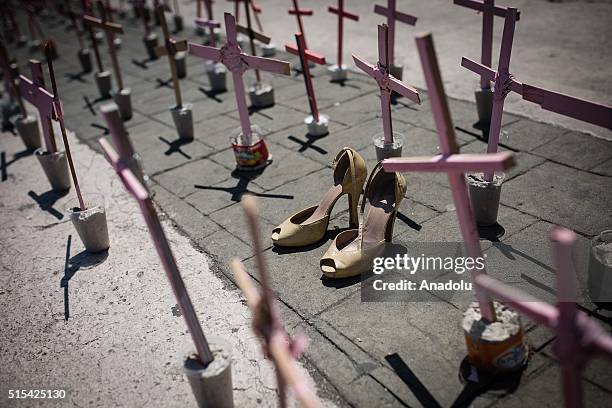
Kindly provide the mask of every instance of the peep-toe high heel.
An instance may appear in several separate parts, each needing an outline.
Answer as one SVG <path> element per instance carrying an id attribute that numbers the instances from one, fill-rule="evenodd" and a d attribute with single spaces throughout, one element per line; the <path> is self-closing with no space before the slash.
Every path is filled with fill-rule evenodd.
<path id="1" fill-rule="evenodd" d="M 351 228 L 356 228 L 358 224 L 358 207 L 359 199 L 367 174 L 367 170 L 363 158 L 353 149 L 345 147 L 337 155 L 334 161 L 334 184 L 325 195 L 319 204 L 307 208 L 300 211 L 287 219 L 277 227 L 273 229 L 271 239 L 276 246 L 295 247 L 305 246 L 318 242 L 325 236 L 329 222 L 330 214 L 335 204 L 342 195 L 347 194 L 349 203 L 349 223 Z"/>
<path id="2" fill-rule="evenodd" d="M 341 233 L 336 237 L 320 261 L 320 266 L 324 275 L 330 278 L 345 278 L 359 275 L 372 269 L 372 262 L 374 258 L 381 255 L 384 251 L 386 242 L 392 242 L 393 228 L 398 209 L 406 191 L 406 181 L 400 173 L 385 173 L 380 161 L 371 173 L 367 183 L 360 210 L 362 215 L 367 200 L 370 206 L 367 216 L 362 226 L 357 229 L 348 230 Z"/>

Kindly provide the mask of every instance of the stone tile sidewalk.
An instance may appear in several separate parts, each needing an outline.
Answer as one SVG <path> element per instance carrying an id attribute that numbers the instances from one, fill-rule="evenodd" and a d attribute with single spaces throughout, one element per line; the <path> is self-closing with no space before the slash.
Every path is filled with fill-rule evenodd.
<path id="1" fill-rule="evenodd" d="M 382 130 L 376 84 L 366 76 L 354 75 L 342 85 L 330 83 L 324 67 L 314 68 L 315 89 L 322 112 L 331 117 L 330 135 L 320 138 L 309 137 L 302 122 L 309 109 L 301 76 L 284 77 L 263 75 L 275 85 L 276 106 L 251 113 L 252 121 L 268 131 L 267 142 L 275 161 L 258 175 L 236 172 L 228 137 L 239 125 L 230 79 L 228 92 L 211 96 L 202 61 L 189 56 L 188 77 L 180 81 L 185 100 L 193 103 L 197 135 L 193 143 L 180 144 L 167 109 L 174 101 L 173 91 L 156 80 L 169 77 L 166 59 L 147 63 L 145 70 L 131 61 L 146 58 L 139 28 L 131 22 L 124 39 L 121 61 L 126 77 L 123 81 L 132 88 L 135 117 L 125 124 L 153 182 L 156 201 L 193 244 L 210 255 L 215 271 L 233 281 L 227 265 L 232 256 L 241 258 L 256 278 L 252 247 L 238 201 L 247 192 L 257 196 L 264 235 L 293 212 L 318 201 L 332 181 L 331 160 L 342 146 L 357 148 L 371 170 L 376 163 L 371 138 Z M 561 406 L 559 371 L 550 347 L 555 336 L 545 328 L 526 322 L 527 335 L 533 354 L 516 390 L 493 390 L 488 385 L 463 384 L 458 373 L 466 352 L 460 326 L 461 316 L 471 299 L 460 299 L 452 302 L 385 304 L 361 303 L 359 279 L 333 281 L 322 277 L 318 264 L 331 239 L 348 225 L 348 216 L 343 199 L 336 207 L 326 240 L 295 251 L 267 246 L 265 254 L 286 323 L 292 331 L 303 330 L 312 338 L 303 360 L 323 385 L 326 395 L 338 395 L 339 403 L 351 406 L 464 406 L 473 401 L 474 406 Z M 502 195 L 499 222 L 504 232 L 497 242 L 482 240 L 490 271 L 529 270 L 550 290 L 554 287 L 547 233 L 555 223 L 577 231 L 582 246 L 594 235 L 612 226 L 612 142 L 506 113 L 504 117 L 502 149 L 514 152 L 518 165 L 508 173 Z M 425 241 L 460 241 L 458 225 L 445 175 L 407 174 L 408 191 L 395 226 L 395 239 Z M 63 74 L 79 72 L 69 44 L 77 44 L 71 33 L 49 26 L 48 30 L 66 42 L 59 42 L 62 58 L 56 63 L 68 124 L 81 140 L 98 150 L 97 139 L 108 134 L 96 109 L 104 102 L 98 100 L 90 110 L 85 100 L 94 101 L 97 93 L 90 74 L 74 81 Z M 407 137 L 403 155 L 436 154 L 437 139 L 426 91 L 422 90 L 424 103 L 419 106 L 400 98 L 393 106 L 394 129 Z M 485 146 L 473 103 L 451 99 L 450 106 L 462 152 L 484 152 Z M 609 363 L 597 361 L 585 373 L 586 402 L 590 406 L 604 406 L 612 402 L 612 381 Z M 582 308 L 610 330 L 611 314 L 585 303 Z M 405 364 L 401 378 L 386 356 L 397 355 Z M 281 53 L 278 58 L 294 62 L 294 57 Z M 201 41 L 188 30 L 180 35 Z"/>

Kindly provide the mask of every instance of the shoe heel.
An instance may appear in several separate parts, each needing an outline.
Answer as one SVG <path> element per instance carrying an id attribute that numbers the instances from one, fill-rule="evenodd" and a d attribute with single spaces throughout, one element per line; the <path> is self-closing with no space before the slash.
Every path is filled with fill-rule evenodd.
<path id="1" fill-rule="evenodd" d="M 359 200 L 359 196 L 355 196 L 354 194 L 348 193 L 349 209 L 349 228 L 358 228 L 359 226 L 358 208 Z"/>
<path id="2" fill-rule="evenodd" d="M 392 242 L 393 232 L 394 225 L 397 213 L 397 211 L 393 211 L 388 220 L 387 219 L 387 223 L 385 231 L 385 241 L 388 242 Z"/>

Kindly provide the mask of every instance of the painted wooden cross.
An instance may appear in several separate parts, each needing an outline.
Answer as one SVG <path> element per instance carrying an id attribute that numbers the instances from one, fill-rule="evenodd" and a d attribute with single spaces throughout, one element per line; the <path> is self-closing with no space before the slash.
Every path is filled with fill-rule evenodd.
<path id="1" fill-rule="evenodd" d="M 89 8 L 87 5 L 87 1 L 83 0 L 83 7 L 85 11 L 82 17 L 84 25 L 87 26 L 88 32 L 89 32 L 90 40 L 94 53 L 97 66 L 100 73 L 104 71 L 101 57 L 99 52 L 99 48 L 96 40 L 94 30 L 92 26 L 87 22 L 86 17 L 92 17 L 87 14 Z"/>
<path id="2" fill-rule="evenodd" d="M 118 87 L 118 91 L 121 91 L 124 87 L 120 68 L 116 50 L 114 43 L 115 33 L 123 34 L 123 29 L 121 25 L 107 20 L 105 7 L 100 0 L 98 4 L 99 13 L 102 18 L 97 18 L 87 15 L 83 17 L 84 22 L 90 27 L 95 27 L 101 29 L 105 32 L 108 47 L 114 72 Z"/>
<path id="3" fill-rule="evenodd" d="M 556 307 L 532 297 L 487 275 L 477 276 L 474 282 L 477 287 L 536 322 L 552 329 L 557 333 L 553 350 L 561 366 L 562 378 L 562 388 L 566 407 L 576 408 L 583 406 L 583 398 L 582 373 L 589 359 L 601 354 L 612 361 L 612 337 L 599 324 L 577 308 L 576 301 L 577 290 L 573 256 L 572 252 L 576 239 L 575 232 L 557 226 L 550 234 L 553 249 L 554 265 L 556 270 L 557 292 L 558 301 Z"/>
<path id="4" fill-rule="evenodd" d="M 508 8 L 503 6 L 495 5 L 495 0 L 454 0 L 454 4 L 472 9 L 481 12 L 483 17 L 482 26 L 481 55 L 481 63 L 490 68 L 492 63 L 493 41 L 494 16 L 505 17 L 508 12 Z M 483 76 L 481 78 L 481 89 L 490 89 L 491 81 Z M 516 21 L 520 20 L 520 12 L 517 11 Z"/>
<path id="5" fill-rule="evenodd" d="M 492 114 L 488 138 L 487 153 L 497 152 L 499 141 L 505 97 L 511 91 L 520 94 L 523 99 L 538 104 L 544 109 L 612 130 L 612 106 L 595 103 L 530 85 L 517 81 L 511 73 L 509 69 L 515 24 L 519 11 L 515 8 L 508 8 L 505 20 L 497 72 L 466 57 L 462 57 L 462 66 L 495 83 Z M 493 174 L 489 172 L 485 174 L 485 180 L 489 181 L 493 180 Z"/>
<path id="6" fill-rule="evenodd" d="M 181 312 L 184 317 L 196 349 L 200 361 L 204 367 L 208 366 L 214 358 L 193 306 L 160 221 L 151 198 L 147 190 L 113 147 L 102 137 L 99 142 L 106 158 L 114 169 L 130 194 L 137 200 L 146 223 L 151 237 Z M 108 115 L 104 113 L 109 129 L 118 129 L 123 123 L 118 115 Z M 123 133 L 114 136 L 119 151 L 126 151 L 128 142 Z"/>
<path id="7" fill-rule="evenodd" d="M 245 140 L 245 144 L 250 144 L 251 134 L 251 127 L 243 80 L 242 76 L 247 69 L 259 69 L 264 71 L 288 75 L 290 74 L 290 64 L 276 59 L 253 56 L 248 55 L 242 51 L 237 42 L 237 31 L 234 17 L 228 13 L 224 13 L 227 42 L 223 47 L 219 48 L 196 44 L 191 42 L 189 44 L 189 53 L 198 57 L 223 63 L 232 74 L 235 94 L 241 125 L 243 137 Z"/>
<path id="8" fill-rule="evenodd" d="M 70 19 L 71 23 L 74 27 L 79 45 L 80 49 L 82 50 L 86 48 L 83 38 L 83 34 L 78 24 L 76 19 L 77 13 L 72 10 L 71 5 L 71 1 L 67 0 L 65 1 L 66 9 L 66 13 Z"/>
<path id="9" fill-rule="evenodd" d="M 46 152 L 53 153 L 57 151 L 57 147 L 51 119 L 55 120 L 56 116 L 54 104 L 54 95 L 47 91 L 44 86 L 44 78 L 42 70 L 42 64 L 36 60 L 30 60 L 29 62 L 32 79 L 31 80 L 21 73 L 19 85 L 21 94 L 25 100 L 29 102 L 38 110 L 44 137 Z"/>
<path id="10" fill-rule="evenodd" d="M 514 160 L 510 152 L 491 154 L 459 154 L 459 149 L 455 137 L 454 129 L 445 94 L 431 34 L 426 34 L 417 37 L 416 41 L 431 102 L 431 107 L 437 130 L 441 154 L 431 157 L 417 157 L 384 159 L 383 164 L 384 171 L 448 172 L 448 178 L 467 255 L 475 259 L 482 256 L 479 240 L 479 236 L 471 208 L 465 181 L 464 174 L 468 172 L 483 171 L 498 171 L 505 170 L 514 165 Z M 491 322 L 496 320 L 493 304 L 486 293 L 477 289 L 476 295 L 483 318 Z M 482 271 L 471 269 L 472 281 L 480 274 L 486 272 L 483 267 Z"/>
<path id="11" fill-rule="evenodd" d="M 412 26 L 416 25 L 417 17 L 401 12 L 396 10 L 396 0 L 387 0 L 387 7 L 375 4 L 374 11 L 377 14 L 387 17 L 387 24 L 389 31 L 389 39 L 390 37 L 388 56 L 390 64 L 394 65 L 395 61 L 394 47 L 395 35 L 395 24 L 396 20 Z"/>
<path id="12" fill-rule="evenodd" d="M 252 55 L 256 55 L 255 39 L 265 44 L 269 44 L 271 40 L 270 38 L 262 34 L 257 32 L 252 29 L 250 8 L 251 10 L 251 4 L 250 0 L 242 0 L 245 4 L 245 11 L 247 23 L 246 27 L 239 25 L 236 26 L 237 31 L 244 34 L 248 36 Z M 261 81 L 261 76 L 259 70 L 255 69 L 256 82 L 259 84 Z"/>
<path id="13" fill-rule="evenodd" d="M 297 20 L 299 31 L 304 37 L 304 48 L 307 48 L 306 44 L 305 31 L 302 22 L 302 16 L 313 16 L 313 9 L 300 9 L 299 7 L 298 0 L 293 0 L 293 9 L 288 9 L 288 14 L 295 15 Z"/>
<path id="14" fill-rule="evenodd" d="M 255 259 L 262 289 L 261 293 L 254 288 L 252 281 L 241 262 L 237 259 L 231 260 L 231 268 L 236 278 L 237 283 L 243 293 L 252 312 L 252 329 L 260 340 L 265 356 L 271 358 L 275 366 L 281 407 L 287 407 L 287 385 L 291 388 L 301 406 L 309 408 L 319 407 L 320 403 L 315 393 L 297 368 L 295 360 L 300 356 L 308 341 L 307 337 L 301 331 L 293 339 L 289 339 L 279 315 L 278 310 L 264 258 L 258 221 L 258 214 L 254 197 L 245 194 L 242 202 L 255 251 Z"/>
<path id="15" fill-rule="evenodd" d="M 391 113 L 391 93 L 394 91 L 402 95 L 416 103 L 420 104 L 420 97 L 417 90 L 406 85 L 389 74 L 391 61 L 389 53 L 389 48 L 390 44 L 389 37 L 389 30 L 386 24 L 378 25 L 378 46 L 379 60 L 376 66 L 371 65 L 361 58 L 355 55 L 352 56 L 356 66 L 375 79 L 378 84 L 380 91 L 381 106 L 384 137 L 384 144 L 393 144 L 393 137 Z"/>
<path id="16" fill-rule="evenodd" d="M 329 12 L 338 16 L 338 47 L 337 66 L 342 68 L 343 48 L 343 22 L 345 18 L 355 21 L 359 21 L 359 16 L 355 14 L 348 12 L 344 10 L 344 0 L 338 0 L 338 4 L 337 7 L 331 6 L 327 7 Z"/>
<path id="17" fill-rule="evenodd" d="M 165 12 L 168 8 L 163 5 L 159 5 L 156 9 L 161 25 L 164 37 L 164 44 L 159 46 L 155 49 L 155 53 L 159 57 L 163 55 L 167 55 L 171 71 L 171 74 L 176 103 L 176 108 L 182 108 L 182 100 L 180 86 L 177 73 L 176 63 L 174 58 L 177 52 L 187 50 L 187 41 L 183 40 L 177 41 L 171 37 L 169 31 L 165 17 Z"/>
<path id="18" fill-rule="evenodd" d="M 77 198 L 79 203 L 80 210 L 83 211 L 87 209 L 83 199 L 74 164 L 71 153 L 70 146 L 64 121 L 64 116 L 63 109 L 56 82 L 52 54 L 52 49 L 55 48 L 51 41 L 46 41 L 44 48 L 46 57 L 50 80 L 52 86 L 53 96 L 53 104 L 55 115 L 55 117 L 59 123 L 63 141 L 64 148 Z"/>
<path id="19" fill-rule="evenodd" d="M 195 19 L 195 22 L 196 26 L 201 27 L 209 28 L 210 34 L 210 44 L 212 47 L 216 47 L 216 40 L 214 31 L 215 29 L 220 27 L 220 23 L 214 20 L 207 20 L 201 17 Z"/>
<path id="20" fill-rule="evenodd" d="M 22 116 L 25 119 L 27 116 L 27 111 L 19 88 L 16 84 L 15 78 L 13 76 L 11 66 L 11 62 L 7 51 L 3 41 L 0 39 L 0 65 L 2 68 L 7 93 L 16 99 Z"/>
<path id="21" fill-rule="evenodd" d="M 297 47 L 291 44 L 286 44 L 285 47 L 286 51 L 292 54 L 299 56 L 308 98 L 311 112 L 315 123 L 319 123 L 319 113 L 311 77 L 309 65 L 309 61 L 322 65 L 326 63 L 325 57 L 315 53 L 307 49 L 304 34 L 300 32 L 295 34 L 296 42 Z"/>

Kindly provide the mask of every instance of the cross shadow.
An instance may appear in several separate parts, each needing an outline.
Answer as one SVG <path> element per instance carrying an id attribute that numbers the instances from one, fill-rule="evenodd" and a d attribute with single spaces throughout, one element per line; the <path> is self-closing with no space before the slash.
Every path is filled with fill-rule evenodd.
<path id="1" fill-rule="evenodd" d="M 64 275 L 60 281 L 60 285 L 64 290 L 64 317 L 66 322 L 69 318 L 70 314 L 69 301 L 69 282 L 80 269 L 89 269 L 101 264 L 108 258 L 108 250 L 94 254 L 84 251 L 70 258 L 70 251 L 71 247 L 72 235 L 69 235 L 67 244 Z"/>
<path id="2" fill-rule="evenodd" d="M 320 136 L 314 136 L 307 134 L 305 136 L 307 140 L 304 141 L 292 135 L 288 136 L 288 139 L 300 145 L 298 152 L 302 153 L 308 149 L 311 149 L 323 155 L 328 154 L 328 151 L 314 144 L 316 141 L 323 138 L 328 135 Z"/>
<path id="3" fill-rule="evenodd" d="M 208 90 L 202 87 L 198 87 L 198 90 L 207 96 L 208 98 L 220 103 L 224 101 L 216 96 L 227 92 L 227 90 L 222 91 Z"/>
<path id="4" fill-rule="evenodd" d="M 148 64 L 152 62 L 157 60 L 157 58 L 146 58 L 141 60 L 133 59 L 131 60 L 132 64 L 144 70 L 148 70 Z"/>
<path id="5" fill-rule="evenodd" d="M 346 79 L 337 81 L 330 79 L 330 81 L 328 82 L 339 85 L 341 87 L 347 87 L 360 90 L 362 88 L 352 83 L 350 79 Z"/>
<path id="6" fill-rule="evenodd" d="M 85 102 L 85 106 L 83 106 L 83 109 L 88 109 L 93 116 L 97 116 L 94 106 L 99 103 L 104 101 L 108 101 L 112 99 L 113 98 L 105 98 L 100 96 L 93 100 L 90 100 L 88 96 L 84 95 L 83 94 L 83 98 Z"/>
<path id="7" fill-rule="evenodd" d="M 4 183 L 8 178 L 7 170 L 9 166 L 17 161 L 22 158 L 28 156 L 32 154 L 32 150 L 26 149 L 25 150 L 15 153 L 10 161 L 6 162 L 6 154 L 3 150 L 0 154 L 0 169 L 1 179 Z"/>
<path id="8" fill-rule="evenodd" d="M 187 159 L 190 160 L 192 157 L 186 153 L 181 149 L 182 146 L 193 142 L 192 140 L 178 139 L 171 142 L 164 138 L 160 136 L 158 139 L 168 145 L 168 149 L 163 153 L 167 156 L 170 156 L 171 154 L 178 153 Z"/>
<path id="9" fill-rule="evenodd" d="M 40 195 L 31 190 L 27 193 L 38 205 L 40 209 L 48 213 L 53 216 L 59 220 L 64 219 L 64 214 L 59 211 L 53 207 L 56 202 L 61 198 L 68 194 L 69 190 L 59 192 L 52 190 L 50 190 Z"/>
<path id="10" fill-rule="evenodd" d="M 158 89 L 164 87 L 171 89 L 173 89 L 172 82 L 172 78 L 165 80 L 159 79 L 161 78 L 156 78 L 156 82 L 157 84 L 154 89 Z"/>
<path id="11" fill-rule="evenodd" d="M 456 126 L 455 127 L 456 130 L 466 134 L 484 142 L 488 142 L 489 130 L 490 124 L 488 123 L 478 121 L 472 125 L 472 128 L 476 130 L 476 131 Z"/>
<path id="12" fill-rule="evenodd" d="M 424 407 L 441 408 L 441 406 L 434 397 L 400 356 L 395 352 L 384 357 L 387 362 L 402 381 L 410 390 L 417 399 Z"/>
<path id="13" fill-rule="evenodd" d="M 464 387 L 451 406 L 453 408 L 466 407 L 470 407 L 472 403 L 477 397 L 486 393 L 491 394 L 506 395 L 514 392 L 519 387 L 525 366 L 521 369 L 514 372 L 494 375 L 480 371 L 470 364 L 466 356 L 462 362 L 459 369 L 459 376 L 464 384 Z"/>
<path id="14" fill-rule="evenodd" d="M 107 135 L 111 133 L 110 132 L 108 128 L 104 126 L 97 123 L 90 123 L 90 126 L 101 130 L 103 131 L 103 135 Z"/>
<path id="15" fill-rule="evenodd" d="M 258 114 L 270 120 L 271 120 L 275 119 L 270 115 L 269 115 L 264 112 L 267 108 L 268 109 L 275 107 L 272 105 L 264 107 L 258 107 L 251 105 L 248 108 L 248 112 L 250 116 L 254 114 Z"/>
<path id="16" fill-rule="evenodd" d="M 397 219 L 398 219 L 403 222 L 408 226 L 413 229 L 417 231 L 419 231 L 422 229 L 422 225 L 416 222 L 407 216 L 402 213 L 402 212 L 398 211 L 397 214 Z"/>
<path id="17" fill-rule="evenodd" d="M 82 77 L 89 73 L 90 72 L 80 71 L 82 72 L 76 73 L 66 73 L 65 76 L 68 80 L 70 82 L 77 81 L 83 83 L 89 82 Z"/>
<path id="18" fill-rule="evenodd" d="M 240 202 L 244 194 L 250 194 L 259 197 L 267 198 L 293 200 L 294 196 L 290 195 L 277 194 L 263 193 L 253 192 L 248 189 L 248 185 L 251 180 L 247 178 L 243 177 L 239 177 L 237 185 L 232 187 L 205 186 L 197 184 L 193 186 L 198 189 L 207 190 L 222 191 L 226 192 L 231 195 L 230 200 L 234 202 Z"/>

